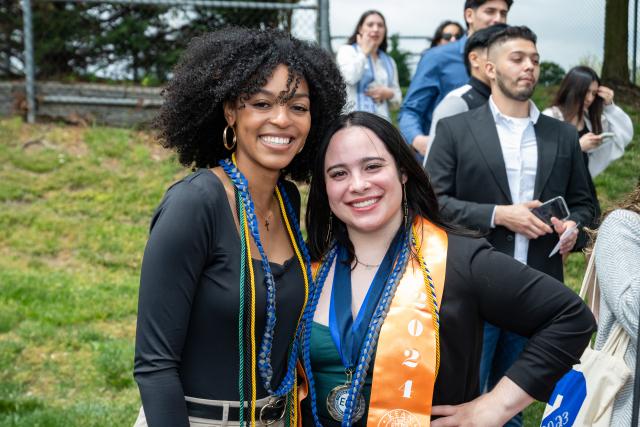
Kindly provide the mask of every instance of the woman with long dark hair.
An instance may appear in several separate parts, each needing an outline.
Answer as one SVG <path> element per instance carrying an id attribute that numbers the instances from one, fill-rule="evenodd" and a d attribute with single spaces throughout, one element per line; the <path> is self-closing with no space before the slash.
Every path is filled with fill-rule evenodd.
<path id="1" fill-rule="evenodd" d="M 543 113 L 572 124 L 576 127 L 580 135 L 580 143 L 582 151 L 588 154 L 588 166 L 592 179 L 601 173 L 610 163 L 623 155 L 625 147 L 629 144 L 633 136 L 633 125 L 631 119 L 621 108 L 614 104 L 614 91 L 606 86 L 601 85 L 600 79 L 594 70 L 586 66 L 577 66 L 568 71 L 560 85 L 552 106 L 542 112 Z"/>
<path id="2" fill-rule="evenodd" d="M 446 20 L 439 24 L 435 31 L 434 35 L 431 40 L 430 48 L 446 44 L 460 39 L 465 35 L 465 31 L 459 23 L 450 20 Z"/>
<path id="3" fill-rule="evenodd" d="M 578 131 L 580 144 L 585 163 L 590 173 L 589 187 L 594 208 L 594 223 L 582 225 L 592 228 L 597 228 L 601 210 L 593 179 L 599 174 L 606 169 L 609 164 L 623 155 L 626 146 L 631 142 L 633 135 L 633 124 L 629 116 L 619 107 L 613 103 L 614 90 L 602 85 L 596 71 L 586 66 L 576 66 L 568 71 L 560 85 L 552 106 L 542 113 L 560 120 L 573 124 Z M 588 241 L 586 233 L 581 231 L 575 249 L 583 249 Z"/>
<path id="4" fill-rule="evenodd" d="M 352 34 L 345 45 L 341 46 L 337 52 L 336 61 L 347 85 L 347 110 L 366 111 L 378 114 L 390 120 L 390 110 L 399 107 L 402 99 L 398 78 L 397 66 L 394 60 L 386 52 L 388 45 L 388 39 L 386 22 L 384 17 L 379 11 L 369 10 L 362 14 Z"/>
<path id="5" fill-rule="evenodd" d="M 398 131 L 384 119 L 363 111 L 342 116 L 330 127 L 319 149 L 310 189 L 306 220 L 311 257 L 317 262 L 314 267 L 316 287 L 309 300 L 302 339 L 302 359 L 309 377 L 310 396 L 303 401 L 304 425 L 340 426 L 390 425 L 423 426 L 461 425 L 471 420 L 478 425 L 501 425 L 535 399 L 546 401 L 558 379 L 577 362 L 595 326 L 592 316 L 576 294 L 561 283 L 493 249 L 486 240 L 451 226 L 440 217 L 437 198 L 424 171 Z M 479 397 L 479 364 L 484 320 L 530 338 L 529 343 L 508 373 L 491 392 Z"/>
<path id="6" fill-rule="evenodd" d="M 194 172 L 169 187 L 153 217 L 141 269 L 134 372 L 143 406 L 135 426 L 184 426 L 295 425 L 298 418 L 296 360 L 301 319 L 312 283 L 307 251 L 298 224 L 300 197 L 296 186 L 284 177 L 307 181 L 321 133 L 342 109 L 345 98 L 344 85 L 331 57 L 318 46 L 295 39 L 282 31 L 242 29 L 230 27 L 192 39 L 165 91 L 166 100 L 157 120 L 163 145 L 176 151 L 181 164 L 194 168 Z"/>

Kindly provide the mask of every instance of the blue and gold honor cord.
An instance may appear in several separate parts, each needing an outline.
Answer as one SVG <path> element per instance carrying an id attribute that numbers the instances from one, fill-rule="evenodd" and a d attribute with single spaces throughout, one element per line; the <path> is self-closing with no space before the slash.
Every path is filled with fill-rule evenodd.
<path id="1" fill-rule="evenodd" d="M 232 181 L 236 198 L 236 205 L 240 231 L 241 251 L 239 319 L 238 327 L 239 341 L 239 361 L 240 367 L 238 385 L 240 400 L 240 424 L 249 422 L 254 426 L 256 418 L 256 362 L 264 387 L 271 396 L 288 396 L 286 406 L 288 414 L 287 424 L 297 425 L 297 383 L 296 365 L 302 321 L 308 308 L 307 302 L 312 284 L 309 254 L 302 237 L 295 212 L 281 183 L 276 187 L 275 192 L 285 226 L 295 254 L 303 273 L 304 285 L 304 304 L 299 316 L 296 331 L 290 347 L 289 357 L 285 376 L 276 390 L 272 390 L 271 383 L 273 372 L 271 364 L 271 354 L 276 318 L 276 306 L 275 283 L 267 257 L 261 243 L 254 205 L 250 195 L 246 179 L 235 165 L 235 155 L 231 160 L 227 159 L 220 161 L 220 165 Z M 266 322 L 259 355 L 257 355 L 257 347 L 255 337 L 255 309 L 256 305 L 255 282 L 251 252 L 251 237 L 260 253 L 267 291 L 266 312 Z M 244 370 L 247 366 L 251 371 L 249 420 L 245 420 L 243 410 L 245 398 L 245 377 L 250 374 Z M 249 307 L 247 307 L 247 296 L 244 289 L 248 278 L 250 283 L 249 290 Z M 246 363 L 247 358 L 246 351 L 250 351 L 250 363 Z M 244 344 L 249 332 L 249 345 Z M 249 320 L 245 316 L 245 311 L 249 311 Z M 250 326 L 249 331 L 245 331 L 247 322 Z"/>

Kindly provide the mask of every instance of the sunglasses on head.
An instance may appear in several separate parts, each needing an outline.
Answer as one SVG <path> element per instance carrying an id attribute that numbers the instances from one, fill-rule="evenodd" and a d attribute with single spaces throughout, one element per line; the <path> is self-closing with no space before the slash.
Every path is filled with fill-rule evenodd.
<path id="1" fill-rule="evenodd" d="M 459 33 L 442 33 L 442 37 L 441 38 L 446 41 L 450 41 L 453 37 L 454 38 L 457 40 L 458 40 L 463 36 Z"/>

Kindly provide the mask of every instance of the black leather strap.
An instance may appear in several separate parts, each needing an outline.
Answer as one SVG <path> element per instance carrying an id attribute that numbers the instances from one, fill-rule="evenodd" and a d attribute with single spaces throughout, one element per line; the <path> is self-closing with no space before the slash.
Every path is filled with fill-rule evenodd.
<path id="1" fill-rule="evenodd" d="M 209 405 L 188 401 L 186 401 L 187 408 L 189 416 L 221 421 L 223 420 L 223 406 Z M 267 405 L 263 410 L 261 406 L 256 408 L 256 416 L 262 413 L 262 421 L 279 420 L 287 406 L 283 404 L 276 407 Z M 239 421 L 239 407 L 229 407 L 228 421 Z"/>

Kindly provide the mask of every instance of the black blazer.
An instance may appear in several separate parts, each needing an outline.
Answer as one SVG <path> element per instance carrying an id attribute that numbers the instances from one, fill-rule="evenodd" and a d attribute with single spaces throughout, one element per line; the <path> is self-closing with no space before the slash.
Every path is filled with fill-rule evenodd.
<path id="1" fill-rule="evenodd" d="M 514 251 L 514 232 L 502 226 L 490 228 L 494 206 L 512 204 L 506 170 L 495 122 L 488 103 L 477 109 L 443 119 L 439 122 L 426 167 L 439 200 L 442 214 L 448 219 L 465 227 L 486 232 L 488 239 L 496 249 L 513 257 Z M 534 127 L 537 141 L 538 156 L 534 198 L 543 202 L 560 195 L 564 197 L 571 213 L 570 219 L 583 225 L 590 224 L 594 210 L 588 187 L 588 173 L 583 161 L 576 129 L 571 125 L 541 114 Z M 558 254 L 549 259 L 548 255 L 559 240 L 557 234 L 553 233 L 529 241 L 528 265 L 563 281 L 562 257 Z"/>

